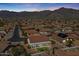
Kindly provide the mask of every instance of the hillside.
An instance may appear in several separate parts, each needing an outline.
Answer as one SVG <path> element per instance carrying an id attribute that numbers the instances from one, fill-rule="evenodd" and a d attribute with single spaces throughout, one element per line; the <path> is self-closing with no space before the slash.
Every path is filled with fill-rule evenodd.
<path id="1" fill-rule="evenodd" d="M 61 8 L 60 8 L 56 10 L 53 11 L 47 10 L 42 11 L 38 12 L 29 12 L 25 11 L 21 12 L 16 12 L 4 10 L 0 11 L 0 18 L 4 19 L 5 20 L 13 20 L 11 19 L 16 20 L 29 19 L 47 19 L 60 20 L 60 19 L 67 20 L 78 20 L 79 19 L 78 15 L 79 17 L 79 10 L 69 8 L 65 8 L 63 7 Z"/>

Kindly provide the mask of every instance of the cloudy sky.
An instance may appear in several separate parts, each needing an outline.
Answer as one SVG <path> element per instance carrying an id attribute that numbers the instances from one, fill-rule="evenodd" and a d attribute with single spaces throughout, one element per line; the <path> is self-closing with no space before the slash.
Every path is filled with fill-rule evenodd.
<path id="1" fill-rule="evenodd" d="M 66 3 L 0 3 L 0 10 L 4 10 L 15 11 L 19 12 L 20 11 L 35 11 L 48 10 L 53 10 L 63 7 L 68 8 L 79 9 L 79 4 L 77 3 L 70 3 L 72 4 Z"/>

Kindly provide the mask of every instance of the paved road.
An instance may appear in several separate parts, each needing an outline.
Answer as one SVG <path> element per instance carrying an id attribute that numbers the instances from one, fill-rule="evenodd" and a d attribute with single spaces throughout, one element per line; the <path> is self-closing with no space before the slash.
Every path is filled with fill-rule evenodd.
<path id="1" fill-rule="evenodd" d="M 62 50 L 66 50 L 71 49 L 79 48 L 79 46 L 73 46 L 75 47 L 70 47 L 62 48 Z"/>

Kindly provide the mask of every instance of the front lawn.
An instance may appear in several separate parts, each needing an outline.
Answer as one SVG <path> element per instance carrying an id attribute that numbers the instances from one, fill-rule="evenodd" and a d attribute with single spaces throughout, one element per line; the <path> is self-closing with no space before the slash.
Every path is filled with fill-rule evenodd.
<path id="1" fill-rule="evenodd" d="M 43 51 L 47 51 L 48 49 L 48 47 L 40 47 L 42 48 L 37 48 L 37 51 L 42 52 Z"/>

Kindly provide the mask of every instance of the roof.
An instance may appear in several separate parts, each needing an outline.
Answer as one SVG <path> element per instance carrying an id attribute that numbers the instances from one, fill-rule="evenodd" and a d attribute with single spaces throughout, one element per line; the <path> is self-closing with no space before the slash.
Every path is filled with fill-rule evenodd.
<path id="1" fill-rule="evenodd" d="M 30 35 L 29 38 L 30 42 L 33 43 L 42 42 L 49 41 L 48 37 L 44 35 L 36 34 L 32 34 L 34 35 Z"/>
<path id="2" fill-rule="evenodd" d="M 0 45 L 0 52 L 3 52 L 8 46 L 9 45 L 7 41 L 3 41 L 3 43 L 1 40 Z"/>
<path id="3" fill-rule="evenodd" d="M 6 34 L 6 32 L 4 31 L 0 31 L 0 34 L 3 34 L 1 33 Z"/>

